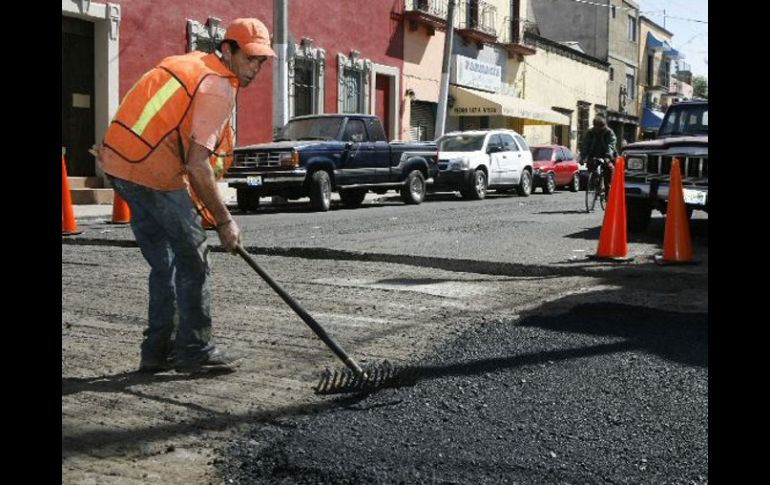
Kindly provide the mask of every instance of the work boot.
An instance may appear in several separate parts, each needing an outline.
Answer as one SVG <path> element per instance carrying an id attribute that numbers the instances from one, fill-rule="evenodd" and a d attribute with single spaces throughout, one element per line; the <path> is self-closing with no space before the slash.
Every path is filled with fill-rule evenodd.
<path id="1" fill-rule="evenodd" d="M 244 357 L 236 352 L 225 350 L 219 347 L 215 347 L 214 349 L 207 353 L 190 360 L 178 361 L 175 363 L 174 368 L 177 372 L 191 373 L 204 370 L 217 369 L 224 369 L 231 368 L 234 363 Z"/>
<path id="2" fill-rule="evenodd" d="M 147 357 L 143 356 L 141 360 L 138 372 L 143 373 L 155 373 L 167 371 L 173 369 L 175 357 L 173 353 L 172 353 L 165 357 Z"/>

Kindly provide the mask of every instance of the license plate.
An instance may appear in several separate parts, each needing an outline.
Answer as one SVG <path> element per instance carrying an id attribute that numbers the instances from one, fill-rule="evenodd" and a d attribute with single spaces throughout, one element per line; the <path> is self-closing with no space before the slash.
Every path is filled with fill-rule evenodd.
<path id="1" fill-rule="evenodd" d="M 262 177 L 260 176 L 247 176 L 247 185 L 252 186 L 261 186 L 262 184 Z"/>
<path id="2" fill-rule="evenodd" d="M 688 189 L 683 189 L 684 201 L 685 203 L 697 205 L 705 205 L 707 193 L 700 191 Z"/>

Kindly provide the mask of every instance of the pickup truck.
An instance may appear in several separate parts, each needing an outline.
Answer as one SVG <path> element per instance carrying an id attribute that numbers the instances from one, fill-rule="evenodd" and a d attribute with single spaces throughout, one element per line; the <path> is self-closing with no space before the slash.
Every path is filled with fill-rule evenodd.
<path id="1" fill-rule="evenodd" d="M 381 194 L 396 189 L 406 204 L 420 204 L 424 198 L 427 184 L 431 183 L 437 171 L 437 150 L 434 142 L 388 142 L 379 118 L 373 115 L 359 114 L 325 114 L 295 117 L 284 126 L 273 142 L 240 147 L 234 149 L 234 164 L 225 176 L 229 186 L 236 189 L 238 208 L 243 211 L 254 211 L 258 206 L 260 197 L 279 195 L 291 200 L 309 196 L 312 209 L 318 211 L 329 211 L 332 191 L 338 192 L 344 207 L 357 207 L 362 203 L 368 190 Z"/>
<path id="2" fill-rule="evenodd" d="M 668 107 L 654 140 L 639 142 L 627 145 L 623 149 L 622 153 L 626 161 L 624 184 L 625 188 L 628 230 L 635 232 L 644 231 L 649 223 L 653 209 L 666 213 L 669 190 L 669 183 L 672 160 L 677 157 L 680 161 L 684 198 L 688 216 L 695 210 L 702 210 L 708 213 L 708 100 L 695 100 L 673 104 Z"/>

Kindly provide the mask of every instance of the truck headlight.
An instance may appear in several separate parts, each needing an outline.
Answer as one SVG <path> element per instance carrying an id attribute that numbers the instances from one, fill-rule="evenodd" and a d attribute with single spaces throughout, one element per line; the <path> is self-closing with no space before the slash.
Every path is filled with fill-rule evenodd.
<path id="1" fill-rule="evenodd" d="M 278 158 L 280 167 L 299 167 L 299 155 L 297 151 L 293 151 L 289 152 L 280 153 Z"/>
<path id="2" fill-rule="evenodd" d="M 632 170 L 644 170 L 644 158 L 640 157 L 628 157 L 627 162 L 627 169 Z"/>

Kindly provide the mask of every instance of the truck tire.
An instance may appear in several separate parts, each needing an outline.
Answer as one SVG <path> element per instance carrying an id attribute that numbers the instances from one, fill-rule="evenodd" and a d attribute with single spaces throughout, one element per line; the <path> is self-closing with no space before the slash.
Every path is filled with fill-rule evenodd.
<path id="1" fill-rule="evenodd" d="M 423 200 L 425 195 L 426 187 L 424 176 L 420 171 L 415 169 L 410 172 L 400 190 L 401 199 L 407 204 L 420 204 Z"/>
<path id="2" fill-rule="evenodd" d="M 627 225 L 628 232 L 641 232 L 645 231 L 650 222 L 652 210 L 652 205 L 647 201 L 634 198 L 626 197 Z"/>
<path id="3" fill-rule="evenodd" d="M 243 212 L 255 212 L 259 205 L 260 199 L 257 191 L 243 188 L 239 188 L 236 192 L 237 204 L 238 209 Z"/>
<path id="4" fill-rule="evenodd" d="M 331 202 L 331 181 L 327 172 L 323 170 L 318 170 L 312 174 L 309 191 L 310 203 L 312 210 L 324 212 L 329 210 Z"/>
<path id="5" fill-rule="evenodd" d="M 545 182 L 543 186 L 543 194 L 553 194 L 556 189 L 556 184 L 554 174 L 550 171 L 546 176 Z"/>
<path id="6" fill-rule="evenodd" d="M 529 170 L 525 169 L 522 173 L 519 184 L 517 188 L 518 195 L 522 197 L 527 197 L 531 194 L 532 190 L 532 176 Z"/>
<path id="7" fill-rule="evenodd" d="M 366 195 L 367 191 L 366 189 L 348 189 L 346 190 L 340 190 L 339 195 L 342 202 L 345 207 L 353 208 L 357 207 L 361 205 Z"/>
<path id="8" fill-rule="evenodd" d="M 460 190 L 462 197 L 467 200 L 481 200 L 485 198 L 487 187 L 487 180 L 486 175 L 483 170 L 478 170 L 477 168 L 471 176 L 469 186 L 464 189 Z"/>

